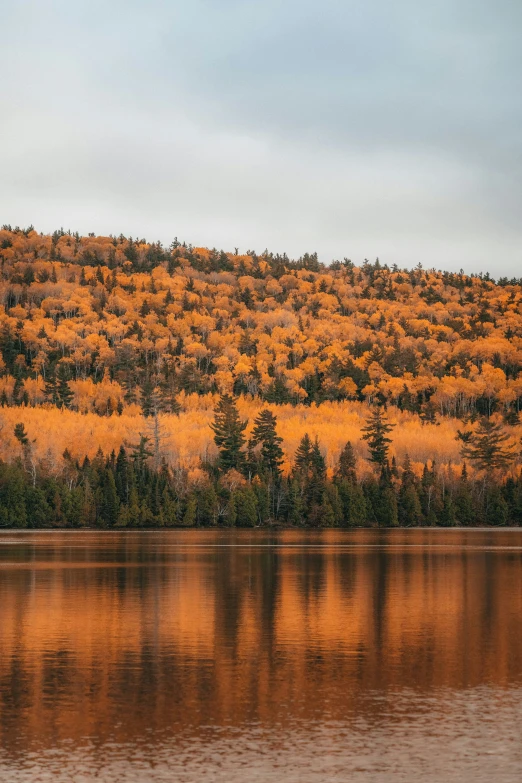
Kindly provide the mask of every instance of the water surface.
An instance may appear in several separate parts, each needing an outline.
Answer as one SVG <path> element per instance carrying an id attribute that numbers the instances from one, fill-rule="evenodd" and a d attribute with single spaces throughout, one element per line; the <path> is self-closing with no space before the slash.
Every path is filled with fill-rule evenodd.
<path id="1" fill-rule="evenodd" d="M 0 781 L 178 781 L 277 782 L 372 781 L 520 781 L 522 777 L 522 530 L 283 531 L 279 533 L 235 531 L 67 532 L 1 532 L 0 537 Z"/>

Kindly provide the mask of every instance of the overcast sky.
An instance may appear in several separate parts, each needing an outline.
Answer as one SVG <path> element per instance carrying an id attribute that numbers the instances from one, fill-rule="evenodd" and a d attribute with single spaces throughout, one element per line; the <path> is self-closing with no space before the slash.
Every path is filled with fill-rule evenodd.
<path id="1" fill-rule="evenodd" d="M 195 245 L 287 252 L 292 257 L 317 250 L 321 260 L 379 258 L 384 262 L 471 271 L 490 270 L 494 276 L 522 274 L 522 0 L 146 0 L 0 0 L 0 222 L 51 231 L 58 227 L 86 232 L 125 234 L 169 243 L 175 235 Z"/>

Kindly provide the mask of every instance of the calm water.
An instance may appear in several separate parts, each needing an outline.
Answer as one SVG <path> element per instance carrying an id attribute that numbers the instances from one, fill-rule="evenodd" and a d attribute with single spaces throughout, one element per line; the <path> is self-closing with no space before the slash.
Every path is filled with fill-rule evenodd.
<path id="1" fill-rule="evenodd" d="M 522 531 L 406 531 L 303 532 L 220 532 L 3 532 L 0 536 L 0 781 L 176 781 L 182 782 L 377 781 L 520 781 L 522 777 Z"/>

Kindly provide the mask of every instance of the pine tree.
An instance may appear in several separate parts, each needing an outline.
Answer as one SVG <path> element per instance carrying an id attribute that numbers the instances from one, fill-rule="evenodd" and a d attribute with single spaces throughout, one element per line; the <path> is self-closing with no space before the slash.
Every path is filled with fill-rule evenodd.
<path id="1" fill-rule="evenodd" d="M 25 429 L 24 423 L 18 423 L 15 425 L 14 432 L 15 438 L 19 441 L 23 449 L 24 448 L 29 445 L 30 442 L 28 434 Z"/>
<path id="2" fill-rule="evenodd" d="M 199 524 L 206 526 L 213 526 L 217 524 L 218 506 L 218 497 L 212 484 L 208 484 L 203 486 L 197 490 L 197 519 Z"/>
<path id="3" fill-rule="evenodd" d="M 307 478 L 311 467 L 312 444 L 308 433 L 305 433 L 296 451 L 294 459 L 294 474 Z"/>
<path id="4" fill-rule="evenodd" d="M 56 392 L 60 406 L 70 409 L 74 394 L 69 386 L 67 369 L 64 365 L 59 365 Z"/>
<path id="5" fill-rule="evenodd" d="M 356 470 L 356 460 L 353 448 L 351 443 L 349 440 L 340 453 L 338 465 L 333 478 L 338 482 L 345 481 L 354 485 L 357 481 Z"/>
<path id="6" fill-rule="evenodd" d="M 323 496 L 326 486 L 326 465 L 325 460 L 320 450 L 317 436 L 311 449 L 310 462 L 310 474 L 306 490 L 307 501 L 312 505 L 317 504 L 321 504 L 323 500 Z"/>
<path id="7" fill-rule="evenodd" d="M 497 486 L 493 486 L 487 490 L 486 501 L 486 524 L 494 526 L 502 526 L 507 525 L 509 513 L 509 507 L 502 494 L 501 488 Z"/>
<path id="8" fill-rule="evenodd" d="M 364 434 L 362 438 L 367 441 L 370 453 L 369 461 L 373 463 L 381 466 L 387 463 L 388 459 L 389 445 L 392 441 L 386 436 L 392 430 L 395 425 L 390 424 L 385 415 L 380 407 L 375 407 L 366 421 L 366 426 L 361 429 Z"/>
<path id="9" fill-rule="evenodd" d="M 305 514 L 305 505 L 299 481 L 297 478 L 292 478 L 289 483 L 287 501 L 286 505 L 287 511 L 287 520 L 289 524 L 299 526 L 303 525 Z"/>
<path id="10" fill-rule="evenodd" d="M 477 513 L 474 506 L 472 493 L 468 478 L 466 463 L 463 463 L 461 475 L 459 481 L 455 490 L 454 501 L 455 512 L 456 518 L 460 525 L 467 526 L 471 526 L 476 523 Z"/>
<path id="11" fill-rule="evenodd" d="M 444 495 L 443 506 L 438 519 L 440 525 L 447 527 L 451 527 L 455 526 L 457 521 L 455 511 L 455 509 L 452 498 L 448 491 Z"/>
<path id="12" fill-rule="evenodd" d="M 58 384 L 55 372 L 51 371 L 47 377 L 45 383 L 44 394 L 46 401 L 54 405 L 58 406 L 60 402 L 60 399 L 58 391 Z"/>
<path id="13" fill-rule="evenodd" d="M 255 419 L 252 440 L 253 446 L 261 444 L 260 472 L 267 475 L 277 481 L 281 476 L 281 467 L 284 455 L 280 445 L 283 439 L 277 435 L 276 426 L 277 420 L 270 410 L 265 409 L 261 411 L 257 418 Z"/>
<path id="14" fill-rule="evenodd" d="M 248 422 L 240 420 L 235 401 L 231 396 L 225 394 L 221 398 L 214 411 L 214 422 L 210 425 L 214 435 L 214 441 L 219 450 L 219 467 L 225 473 L 231 469 L 241 470 L 244 465 L 245 456 L 242 450 L 246 440 L 243 434 Z"/>
<path id="15" fill-rule="evenodd" d="M 513 445 L 504 446 L 509 439 L 509 435 L 504 432 L 501 424 L 490 419 L 482 418 L 475 432 L 471 433 L 459 433 L 458 438 L 464 441 L 462 449 L 462 456 L 474 462 L 479 470 L 488 471 L 498 469 L 506 469 L 515 457 Z M 469 435 L 466 439 L 463 435 Z"/>
<path id="16" fill-rule="evenodd" d="M 343 480 L 338 484 L 339 494 L 341 504 L 343 524 L 348 527 L 364 526 L 367 522 L 367 508 L 363 490 L 361 486 L 348 480 Z"/>
<path id="17" fill-rule="evenodd" d="M 188 499 L 183 517 L 182 523 L 184 527 L 193 527 L 196 525 L 197 515 L 197 502 L 194 496 L 190 495 Z"/>
<path id="18" fill-rule="evenodd" d="M 420 524 L 422 515 L 421 505 L 417 491 L 416 486 L 415 476 L 412 469 L 410 460 L 408 455 L 406 455 L 404 465 L 400 491 L 398 499 L 398 516 L 400 524 L 407 526 L 415 526 Z"/>
<path id="19" fill-rule="evenodd" d="M 155 394 L 155 387 L 150 377 L 147 377 L 141 387 L 141 401 L 140 399 L 143 414 L 145 418 L 152 416 L 159 405 L 159 395 Z"/>
<path id="20" fill-rule="evenodd" d="M 236 519 L 236 525 L 242 527 L 254 527 L 257 522 L 257 501 L 256 496 L 251 486 L 246 486 L 235 491 L 234 498 L 237 518 Z"/>
<path id="21" fill-rule="evenodd" d="M 142 434 L 140 434 L 140 440 L 138 444 L 132 447 L 131 457 L 134 463 L 136 471 L 141 474 L 144 471 L 148 458 L 153 457 L 153 452 L 147 447 L 150 439 Z"/>
<path id="22" fill-rule="evenodd" d="M 104 471 L 102 478 L 100 512 L 100 516 L 105 525 L 110 526 L 115 526 L 118 521 L 118 517 L 119 501 L 113 472 L 110 468 Z"/>

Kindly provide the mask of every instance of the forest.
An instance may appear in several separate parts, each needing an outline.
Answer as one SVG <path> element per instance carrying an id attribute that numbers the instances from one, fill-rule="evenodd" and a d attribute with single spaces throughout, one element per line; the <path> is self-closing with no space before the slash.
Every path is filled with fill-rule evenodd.
<path id="1" fill-rule="evenodd" d="M 293 261 L 285 255 L 195 248 L 175 239 L 168 248 L 138 238 L 83 236 L 62 230 L 44 236 L 33 229 L 3 226 L 0 236 L 0 527 L 47 527 L 250 526 L 274 524 L 319 526 L 518 525 L 522 522 L 521 434 L 522 372 L 522 280 L 422 269 L 407 270 L 367 260 L 358 268 L 347 258 L 324 266 L 313 252 Z"/>

